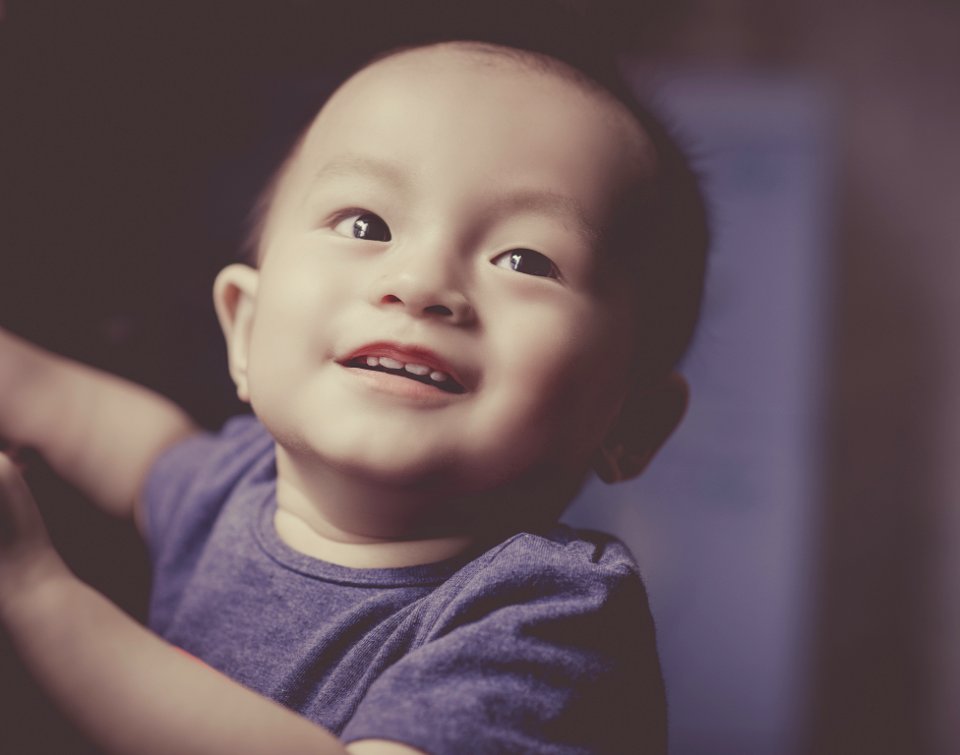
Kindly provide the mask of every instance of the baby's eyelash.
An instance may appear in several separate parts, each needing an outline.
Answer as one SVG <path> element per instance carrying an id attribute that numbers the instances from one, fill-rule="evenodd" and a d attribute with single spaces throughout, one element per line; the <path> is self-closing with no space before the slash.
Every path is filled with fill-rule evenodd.
<path id="1" fill-rule="evenodd" d="M 534 250 L 523 248 L 518 248 L 506 251 L 494 258 L 492 262 L 495 266 L 516 271 L 524 274 L 555 279 L 561 279 L 560 272 L 554 262 L 541 253 Z"/>

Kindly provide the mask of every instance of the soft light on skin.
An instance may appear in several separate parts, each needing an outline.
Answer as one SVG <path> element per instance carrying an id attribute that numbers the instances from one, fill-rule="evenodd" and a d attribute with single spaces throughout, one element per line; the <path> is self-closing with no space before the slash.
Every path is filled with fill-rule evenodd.
<path id="1" fill-rule="evenodd" d="M 620 198 L 639 181 L 650 180 L 653 160 L 641 130 L 613 98 L 542 66 L 465 45 L 447 44 L 399 53 L 362 70 L 337 91 L 314 121 L 280 183 L 266 227 L 260 270 L 232 265 L 217 278 L 216 297 L 238 390 L 278 441 L 278 532 L 293 548 L 357 567 L 426 563 L 453 555 L 469 545 L 485 513 L 550 505 L 576 488 L 632 388 L 627 377 L 635 341 L 629 282 L 599 244 Z M 384 343 L 428 349 L 464 382 L 464 393 L 446 393 L 397 377 L 344 366 L 344 359 L 366 345 Z M 553 262 L 556 277 L 512 270 L 504 255 L 515 249 L 535 250 Z M 389 241 L 353 237 L 355 218 L 372 212 L 387 225 Z"/>

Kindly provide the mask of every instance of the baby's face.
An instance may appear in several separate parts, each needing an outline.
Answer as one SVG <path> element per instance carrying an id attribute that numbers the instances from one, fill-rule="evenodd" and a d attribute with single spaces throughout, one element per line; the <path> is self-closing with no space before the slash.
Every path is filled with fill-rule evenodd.
<path id="1" fill-rule="evenodd" d="M 265 233 L 247 372 L 252 406 L 286 451 L 390 484 L 463 492 L 490 490 L 528 475 L 582 472 L 623 399 L 635 333 L 629 305 L 629 282 L 599 246 L 616 204 L 627 188 L 650 174 L 646 139 L 618 104 L 567 79 L 500 56 L 467 51 L 450 45 L 406 52 L 365 68 L 334 95 L 314 122 L 278 190 Z"/>

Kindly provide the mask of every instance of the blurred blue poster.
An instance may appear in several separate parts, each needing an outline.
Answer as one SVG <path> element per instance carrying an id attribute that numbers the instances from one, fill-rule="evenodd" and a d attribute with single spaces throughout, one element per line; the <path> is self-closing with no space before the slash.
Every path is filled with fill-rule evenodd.
<path id="1" fill-rule="evenodd" d="M 650 591 L 668 693 L 672 755 L 788 755 L 799 752 L 803 732 L 813 623 L 811 594 L 816 568 L 815 537 L 820 500 L 822 389 L 830 296 L 829 237 L 831 123 L 827 98 L 811 81 L 740 75 L 678 76 L 662 80 L 655 94 L 662 111 L 674 120 L 705 182 L 714 235 L 704 313 L 696 340 L 681 369 L 691 383 L 691 406 L 684 422 L 641 480 L 616 486 L 590 483 L 565 519 L 619 534 L 637 555 Z"/>

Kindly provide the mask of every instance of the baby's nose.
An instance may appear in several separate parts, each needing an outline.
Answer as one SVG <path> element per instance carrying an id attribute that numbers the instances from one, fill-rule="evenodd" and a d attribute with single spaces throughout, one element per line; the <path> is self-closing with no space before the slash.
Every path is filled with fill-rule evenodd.
<path id="1" fill-rule="evenodd" d="M 474 317 L 474 310 L 459 281 L 453 265 L 448 261 L 408 260 L 399 262 L 376 282 L 372 298 L 375 305 L 383 307 L 402 307 L 410 316 L 437 318 L 452 324 L 462 325 L 470 323 Z"/>

